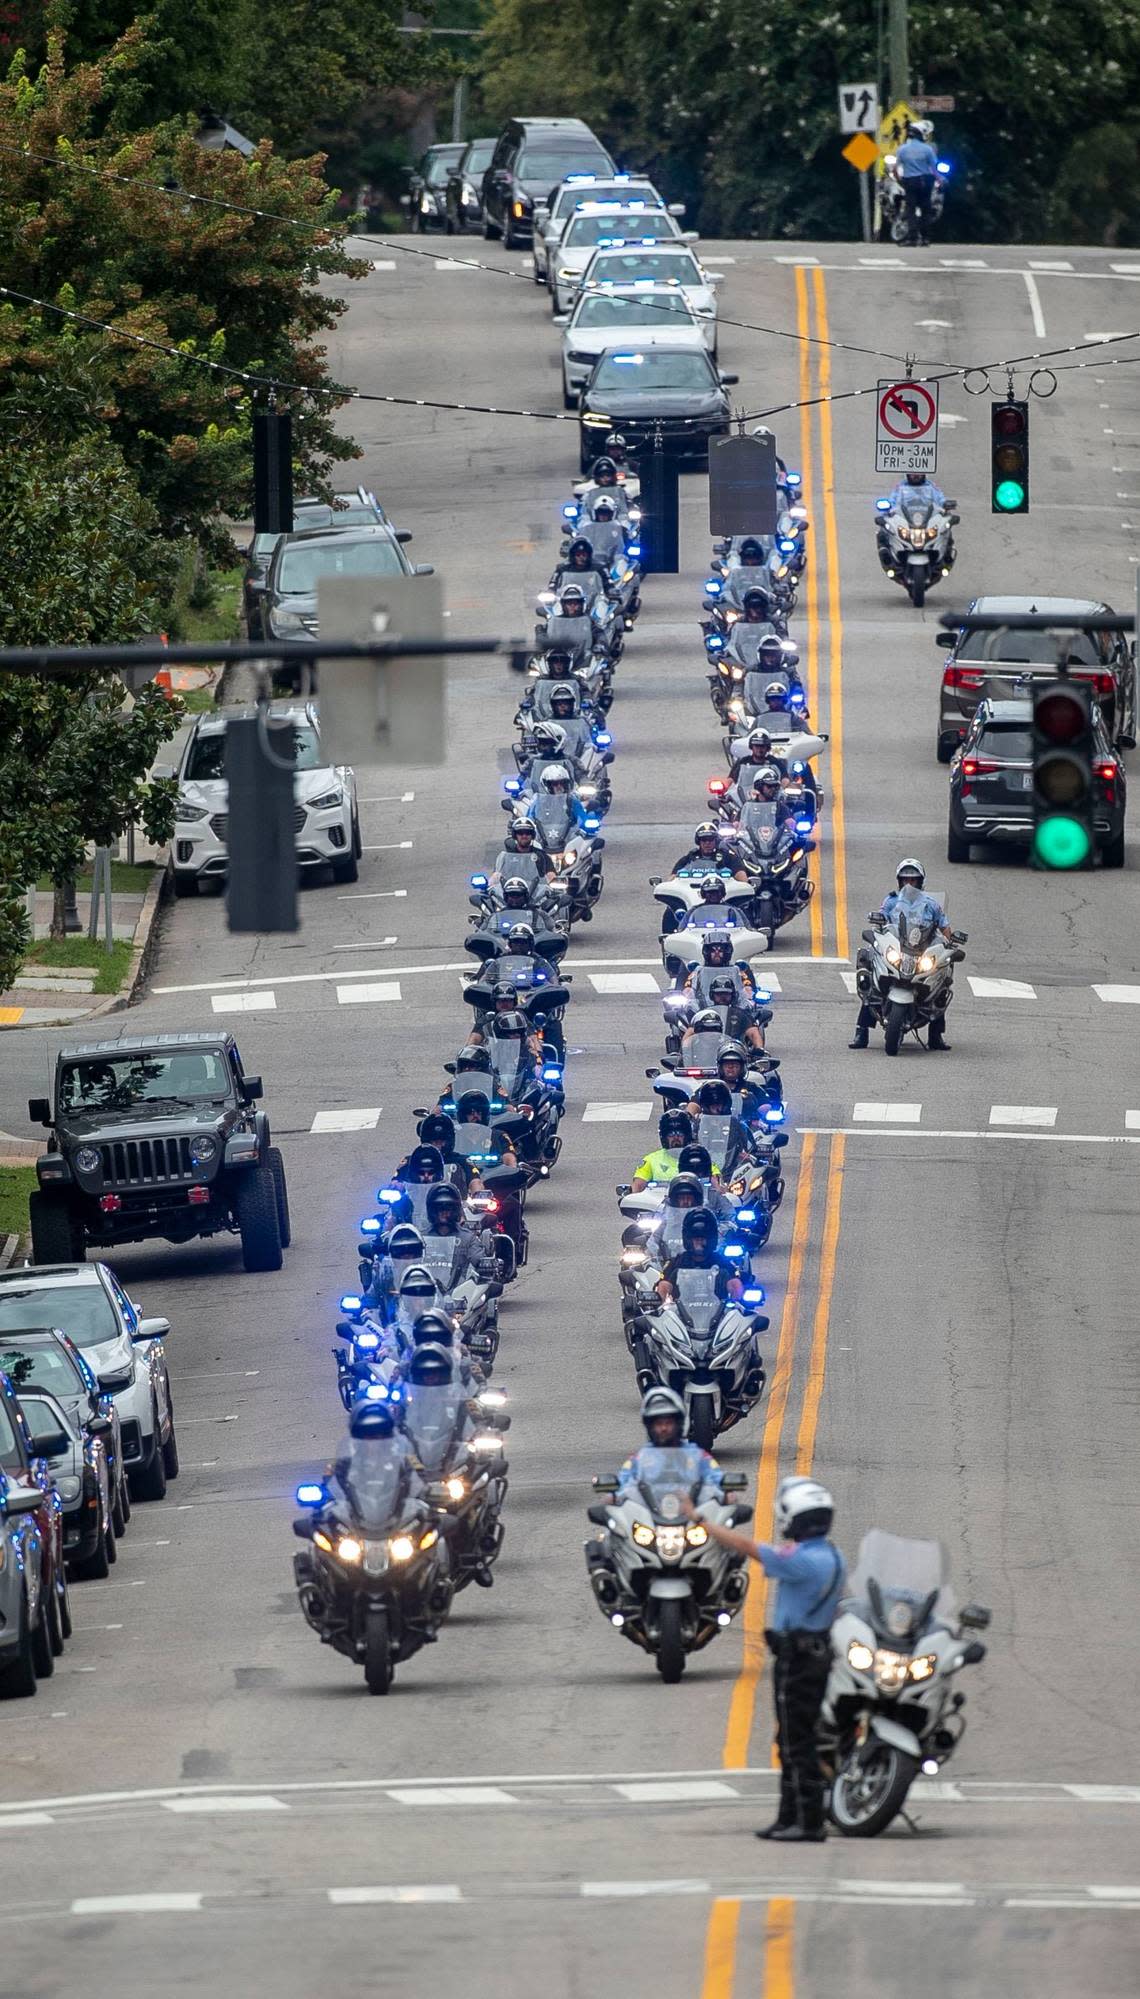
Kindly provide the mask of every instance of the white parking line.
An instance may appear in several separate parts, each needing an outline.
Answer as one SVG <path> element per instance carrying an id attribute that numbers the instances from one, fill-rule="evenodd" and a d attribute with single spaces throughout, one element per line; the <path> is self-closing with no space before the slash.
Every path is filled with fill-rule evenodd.
<path id="1" fill-rule="evenodd" d="M 24 1814 L 10 1814 L 0 1815 L 0 1828 L 48 1825 L 55 1823 L 52 1816 L 45 1812 L 31 1812 Z M 81 1627 L 77 1626 L 75 1630 L 90 1629 L 98 1629 L 101 1627 Z M 66 1718 L 66 1711 L 54 1718 Z"/>
<path id="2" fill-rule="evenodd" d="M 990 1125 L 1028 1126 L 1049 1129 L 1055 1125 L 1058 1113 L 1055 1107 L 1020 1105 L 993 1105 L 990 1110 L 989 1119 Z"/>
<path id="3" fill-rule="evenodd" d="M 640 1803 L 697 1801 L 740 1797 L 740 1792 L 729 1784 L 716 1780 L 619 1783 L 613 1788 L 630 1802 Z"/>
<path id="4" fill-rule="evenodd" d="M 915 1103 L 859 1102 L 854 1105 L 852 1116 L 855 1122 L 886 1124 L 890 1123 L 916 1125 L 921 1121 L 922 1104 Z"/>
<path id="5" fill-rule="evenodd" d="M 386 272 L 395 271 L 397 267 L 397 260 L 374 260 L 370 260 L 373 271 L 384 271 Z"/>
<path id="6" fill-rule="evenodd" d="M 942 258 L 938 260 L 943 269 L 980 270 L 985 270 L 989 268 L 985 260 L 979 259 L 954 259 Z"/>
<path id="7" fill-rule="evenodd" d="M 607 973 L 600 972 L 588 974 L 590 983 L 600 995 L 659 994 L 660 988 L 657 979 L 649 973 Z"/>
<path id="8" fill-rule="evenodd" d="M 643 1122 L 648 1120 L 654 1107 L 651 1103 L 612 1101 L 591 1101 L 584 1106 L 582 1122 Z"/>
<path id="9" fill-rule="evenodd" d="M 687 1879 L 625 1881 L 585 1881 L 580 1884 L 580 1896 L 590 1898 L 621 1897 L 645 1897 L 657 1895 L 692 1894 L 711 1894 L 711 1885 L 707 1880 Z M 796 261 L 788 259 L 776 259 L 785 262 Z"/>
<path id="10" fill-rule="evenodd" d="M 361 851 L 365 852 L 396 851 L 411 850 L 414 844 L 411 839 L 392 843 L 384 843 L 365 845 Z"/>
<path id="11" fill-rule="evenodd" d="M 413 1789 L 388 1789 L 385 1794 L 395 1802 L 414 1805 L 499 1804 L 512 1804 L 517 1801 L 506 1791 L 496 1786 L 475 1784 L 459 1786 L 429 1786 Z"/>
<path id="12" fill-rule="evenodd" d="M 71 1902 L 70 1911 L 73 1916 L 92 1915 L 187 1912 L 201 1912 L 204 1891 L 127 1894 L 80 1898 Z"/>
<path id="13" fill-rule="evenodd" d="M 995 1139 L 999 1140 L 1061 1144 L 1125 1146 L 1140 1145 L 1140 1131 L 1134 1135 L 1075 1133 L 1001 1126 L 977 1129 L 962 1128 L 871 1127 L 860 1125 L 845 1127 L 795 1127 L 798 1136 L 846 1136 L 867 1138 L 918 1139 L 927 1141 Z"/>
<path id="14" fill-rule="evenodd" d="M 215 994 L 211 998 L 212 1011 L 216 1014 L 231 1011 L 251 1012 L 276 1009 L 276 994 L 270 990 Z"/>
<path id="15" fill-rule="evenodd" d="M 327 1891 L 329 1903 L 335 1906 L 356 1906 L 380 1904 L 419 1905 L 462 1902 L 462 1889 L 456 1884 L 401 1884 L 389 1886 L 349 1887 L 332 1888 Z"/>
<path id="16" fill-rule="evenodd" d="M 1126 1110 L 1125 1115 L 1125 1127 L 1126 1131 L 1135 1131 L 1140 1132 L 1140 1111 L 1136 1110 Z"/>
<path id="17" fill-rule="evenodd" d="M 358 804 L 367 805 L 396 802 L 403 803 L 409 803 L 415 800 L 416 794 L 413 789 L 400 794 L 377 795 L 369 798 L 358 799 Z"/>
<path id="18" fill-rule="evenodd" d="M 368 1109 L 336 1110 L 318 1112 L 314 1117 L 309 1134 L 354 1132 L 376 1128 L 380 1115 L 380 1108 Z"/>
<path id="19" fill-rule="evenodd" d="M 343 1005 L 399 1001 L 402 996 L 401 987 L 398 981 L 377 982 L 337 985 L 336 990 L 337 1001 Z"/>
<path id="20" fill-rule="evenodd" d="M 1108 1004 L 1119 1004 L 1140 1005 L 1140 985 L 1110 984 L 1094 984 L 1092 989 L 1099 999 Z"/>
<path id="21" fill-rule="evenodd" d="M 1036 1000 L 1036 989 L 1028 982 L 1006 978 L 982 977 L 967 975 L 967 981 L 975 997 L 980 998 Z"/>

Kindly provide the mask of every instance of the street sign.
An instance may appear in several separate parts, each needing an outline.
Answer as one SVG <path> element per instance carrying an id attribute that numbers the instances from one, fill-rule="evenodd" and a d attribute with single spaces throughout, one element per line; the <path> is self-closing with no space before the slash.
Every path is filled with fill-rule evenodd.
<path id="1" fill-rule="evenodd" d="M 841 134 L 865 133 L 873 135 L 879 126 L 880 113 L 878 87 L 873 83 L 840 84 L 838 94 Z"/>
<path id="2" fill-rule="evenodd" d="M 894 153 L 905 138 L 907 126 L 914 115 L 909 101 L 899 99 L 886 113 L 879 124 L 878 135 L 880 159 L 875 172 L 881 176 L 885 156 Z"/>
<path id="3" fill-rule="evenodd" d="M 934 472 L 937 458 L 938 384 L 906 380 L 899 382 L 880 380 L 878 387 L 876 455 L 876 470 L 881 473 L 904 474 L 911 471 Z"/>
<path id="4" fill-rule="evenodd" d="M 843 155 L 860 173 L 866 173 L 875 163 L 879 157 L 878 147 L 874 139 L 867 133 L 860 132 L 850 139 L 842 150 Z"/>
<path id="5" fill-rule="evenodd" d="M 911 107 L 914 111 L 925 115 L 936 114 L 951 114 L 955 109 L 955 99 L 953 95 L 913 95 L 910 100 Z"/>
<path id="6" fill-rule="evenodd" d="M 709 532 L 715 536 L 775 534 L 777 523 L 776 488 L 776 451 L 774 434 L 764 428 L 747 435 L 735 435 L 712 443 L 709 455 Z"/>

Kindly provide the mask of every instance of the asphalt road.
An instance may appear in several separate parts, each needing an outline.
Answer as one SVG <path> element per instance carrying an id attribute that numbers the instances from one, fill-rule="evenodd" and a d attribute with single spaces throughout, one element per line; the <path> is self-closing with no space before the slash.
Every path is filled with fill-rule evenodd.
<path id="1" fill-rule="evenodd" d="M 646 1104 L 643 1070 L 661 1044 L 650 876 L 686 846 L 720 756 L 695 619 L 709 543 L 703 479 L 683 481 L 683 574 L 649 580 L 611 718 L 617 754 L 602 906 L 575 938 L 565 1152 L 553 1181 L 531 1201 L 531 1263 L 505 1305 L 499 1379 L 513 1398 L 507 1543 L 490 1596 L 465 1595 L 437 1647 L 407 1664 L 382 1702 L 302 1624 L 291 1584 L 290 1492 L 340 1434 L 330 1336 L 338 1291 L 354 1282 L 354 1227 L 467 1029 L 457 987 L 467 874 L 494 852 L 518 681 L 501 665 L 466 659 L 451 672 L 447 767 L 360 772 L 366 856 L 355 891 L 307 887 L 297 937 L 229 938 L 218 899 L 171 906 L 150 992 L 111 1032 L 232 1023 L 287 1153 L 296 1239 L 281 1276 L 247 1277 L 229 1246 L 124 1251 L 117 1267 L 149 1311 L 167 1311 L 184 1471 L 163 1505 L 138 1508 L 112 1581 L 76 1590 L 78 1634 L 49 1687 L 3 1714 L 4 1982 L 29 1994 L 188 1993 L 214 1977 L 241 1992 L 466 1991 L 719 1998 L 842 1991 L 1122 1995 L 1137 1988 L 1139 1752 L 1132 1686 L 1137 1645 L 1133 1214 L 1140 1103 L 1134 1011 L 1094 988 L 1140 984 L 1137 869 L 1042 879 L 1012 856 L 944 866 L 946 775 L 934 760 L 939 611 L 982 590 L 1064 590 L 1132 605 L 1140 419 L 1134 376 L 1104 357 L 1034 408 L 1032 513 L 1004 522 L 985 512 L 986 405 L 945 384 L 939 479 L 962 505 L 958 570 L 916 614 L 874 559 L 871 398 L 770 417 L 785 456 L 802 467 L 812 521 L 812 581 L 796 621 L 815 710 L 831 733 L 814 910 L 778 940 L 775 1028 L 790 1104 L 789 1192 L 769 1250 L 771 1394 L 722 1454 L 769 1506 L 776 1469 L 812 1463 L 838 1497 L 837 1534 L 851 1556 L 869 1525 L 945 1538 L 959 1592 L 993 1605 L 988 1659 L 967 1681 L 970 1730 L 943 1783 L 915 1791 L 917 1829 L 797 1855 L 753 1846 L 774 1790 L 759 1588 L 747 1616 L 668 1689 L 592 1608 L 581 1555 L 590 1473 L 615 1466 L 637 1439 L 635 1387 L 616 1312 L 614 1188 L 650 1142 L 650 1124 L 583 1118 L 586 1105 Z M 1110 253 L 992 248 L 904 253 L 733 243 L 706 247 L 724 287 L 721 357 L 750 412 L 872 384 L 912 351 L 925 362 L 994 362 L 1137 324 L 1139 266 L 1114 271 Z M 364 403 L 345 415 L 365 452 L 359 470 L 442 573 L 456 632 L 524 634 L 555 553 L 558 511 L 576 464 L 575 426 Z M 331 351 L 336 372 L 369 392 L 559 411 L 558 350 L 543 291 L 454 265 L 376 248 Z M 848 1053 L 850 972 L 861 921 L 905 853 L 919 853 L 969 939 L 945 1058 Z M 19 1134 L 60 1036 L 35 1031 L 0 1045 L 0 1128 Z M 524 260 L 473 240 L 457 252 L 518 273 Z M 365 1128 L 314 1134 L 318 1113 L 357 1111 Z M 337 994 L 351 984 L 399 988 L 358 1003 Z M 597 991 L 619 973 L 643 989 Z"/>

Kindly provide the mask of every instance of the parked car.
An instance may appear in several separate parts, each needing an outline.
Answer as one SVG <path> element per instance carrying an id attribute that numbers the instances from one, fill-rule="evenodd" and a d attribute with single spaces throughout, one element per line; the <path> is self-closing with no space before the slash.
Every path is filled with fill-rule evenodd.
<path id="1" fill-rule="evenodd" d="M 328 766 L 322 758 L 318 714 L 313 703 L 271 702 L 269 716 L 290 724 L 296 773 L 294 823 L 297 858 L 300 867 L 327 866 L 338 883 L 356 882 L 362 849 L 356 776 L 351 766 Z M 225 774 L 225 734 L 231 718 L 256 713 L 253 709 L 208 712 L 194 718 L 177 771 L 178 795 L 171 863 L 175 894 L 182 896 L 197 893 L 200 883 L 223 880 L 228 870 L 228 786 Z"/>
<path id="2" fill-rule="evenodd" d="M 666 206 L 649 178 L 627 174 L 609 175 L 577 173 L 566 176 L 546 200 L 537 201 L 534 208 L 532 253 L 536 285 L 550 282 L 553 250 L 561 238 L 570 219 L 580 204 L 589 201 L 635 199 L 658 209 Z M 684 204 L 671 204 L 668 211 L 677 217 L 684 214 Z"/>
<path id="3" fill-rule="evenodd" d="M 937 760 L 948 763 L 962 742 L 982 696 L 1009 698 L 1030 679 L 1056 672 L 1057 634 L 1047 630 L 960 630 L 956 632 L 939 632 L 935 643 L 950 653 L 942 673 L 937 736 Z M 1067 655 L 1070 673 L 1092 684 L 1110 739 L 1123 748 L 1135 747 L 1137 723 L 1136 669 L 1132 649 L 1122 633 L 1094 630 L 1067 634 Z M 1111 607 L 1100 601 L 1058 597 L 982 596 L 970 602 L 970 613 L 1010 617 L 1035 613 L 1058 618 L 1112 616 Z"/>
<path id="4" fill-rule="evenodd" d="M 105 1489 L 100 1492 L 99 1519 L 108 1565 L 116 1559 L 116 1540 L 125 1532 L 130 1504 L 122 1452 L 121 1428 L 112 1399 L 100 1391 L 98 1380 L 71 1339 L 58 1328 L 27 1322 L 20 1328 L 7 1327 L 0 1334 L 0 1369 L 8 1376 L 19 1398 L 43 1391 L 57 1400 L 85 1443 L 100 1445 L 92 1460 L 101 1459 L 105 1474 Z M 89 1573 L 106 1573 L 99 1563 Z M 51 1452 L 41 1448 L 36 1455 L 51 1456 Z M 65 1532 L 65 1554 L 70 1556 Z"/>
<path id="5" fill-rule="evenodd" d="M 1030 845 L 1035 823 L 1033 792 L 1033 710 L 1029 697 L 1006 700 L 983 699 L 951 764 L 947 856 L 951 863 L 968 862 L 972 846 L 1000 842 Z M 1093 817 L 1095 844 L 1105 868 L 1122 868 L 1125 856 L 1126 777 L 1123 764 L 1111 741 L 1099 706 L 1092 704 L 1095 789 Z"/>
<path id="6" fill-rule="evenodd" d="M 593 464 L 605 435 L 618 429 L 626 439 L 631 455 L 636 457 L 660 435 L 664 451 L 676 457 L 706 462 L 711 438 L 727 435 L 731 408 L 725 390 L 739 379 L 736 375 L 718 372 L 706 350 L 664 345 L 606 350 L 597 360 L 582 391 L 580 403 L 580 465 L 584 472 Z"/>
<path id="7" fill-rule="evenodd" d="M 577 118 L 522 119 L 511 119 L 500 136 L 483 180 L 482 197 L 485 238 L 501 237 L 507 249 L 531 239 L 535 206 L 568 174 L 579 172 L 613 173 L 616 165 L 587 125 Z"/>
<path id="8" fill-rule="evenodd" d="M 409 228 L 414 232 L 444 229 L 446 218 L 446 188 L 449 172 L 457 164 L 465 149 L 462 142 L 446 142 L 428 148 L 409 177 L 409 194 L 400 199 L 409 211 Z"/>
<path id="9" fill-rule="evenodd" d="M 78 1580 L 105 1580 L 117 1555 L 116 1537 L 111 1517 L 110 1474 L 102 1437 L 90 1435 L 58 1399 L 44 1392 L 21 1391 L 20 1398 L 36 1454 L 45 1459 L 62 1504 L 65 1561 L 71 1578 Z"/>
<path id="10" fill-rule="evenodd" d="M 100 1390 L 113 1398 L 118 1413 L 130 1494 L 135 1499 L 162 1499 L 168 1480 L 178 1476 L 179 1457 L 165 1347 L 170 1325 L 165 1317 L 145 1317 L 105 1262 L 56 1264 L 12 1269 L 0 1274 L 0 1338 L 7 1328 L 39 1322 L 57 1326 L 73 1340 L 97 1378 Z"/>
<path id="11" fill-rule="evenodd" d="M 483 177 L 495 151 L 496 139 L 491 137 L 470 140 L 464 148 L 459 158 L 449 170 L 445 190 L 445 231 L 450 234 L 481 230 L 483 221 L 482 192 Z"/>
<path id="12" fill-rule="evenodd" d="M 410 538 L 387 523 L 354 527 L 295 532 L 281 537 L 273 554 L 266 579 L 262 614 L 264 638 L 314 637 L 318 631 L 318 585 L 322 579 L 337 576 L 375 577 L 433 573 L 432 565 L 412 565 L 404 551 L 404 540 Z M 284 677 L 295 678 L 295 668 L 286 668 Z"/>
<path id="13" fill-rule="evenodd" d="M 609 348 L 635 346 L 640 348 L 661 344 L 690 347 L 703 353 L 706 346 L 704 332 L 679 285 L 644 282 L 640 285 L 580 290 L 563 335 L 562 364 L 564 407 L 574 408 L 600 354 Z"/>
<path id="14" fill-rule="evenodd" d="M 335 493 L 332 504 L 311 497 L 295 500 L 293 510 L 294 532 L 342 530 L 365 525 L 388 524 L 386 514 L 375 496 L 362 486 L 353 493 Z M 242 608 L 247 635 L 251 639 L 268 637 L 263 616 L 265 593 L 272 557 L 282 536 L 275 532 L 259 532 L 254 534 L 246 550 L 246 562 L 242 585 Z M 396 530 L 397 540 L 404 543 L 412 539 L 410 532 Z"/>
<path id="15" fill-rule="evenodd" d="M 5 1553 L 0 1565 L 0 1699 L 34 1694 L 37 1678 L 47 1678 L 73 1629 L 63 1553 L 62 1503 L 50 1477 L 46 1461 L 36 1456 L 27 1423 L 11 1381 L 0 1373 L 0 1539 Z"/>
<path id="16" fill-rule="evenodd" d="M 38 1189 L 29 1199 L 33 1255 L 41 1263 L 83 1261 L 88 1247 L 156 1238 L 181 1243 L 227 1231 L 240 1234 L 245 1270 L 279 1270 L 291 1237 L 287 1187 L 282 1154 L 271 1142 L 268 1117 L 254 1106 L 262 1095 L 262 1077 L 245 1072 L 233 1034 L 208 1029 L 65 1046 L 57 1050 L 52 1098 L 30 1098 L 29 1118 L 49 1128 L 46 1148 L 36 1161 Z"/>

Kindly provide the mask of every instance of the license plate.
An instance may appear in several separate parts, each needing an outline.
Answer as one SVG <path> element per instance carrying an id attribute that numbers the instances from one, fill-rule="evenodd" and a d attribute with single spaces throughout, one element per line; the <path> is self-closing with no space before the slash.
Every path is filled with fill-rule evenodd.
<path id="1" fill-rule="evenodd" d="M 1013 788 L 1028 792 L 1032 785 L 1032 772 L 1028 771 L 1010 773 L 1010 781 Z"/>

